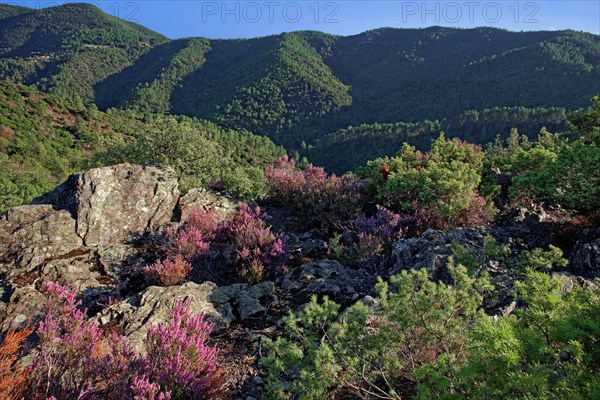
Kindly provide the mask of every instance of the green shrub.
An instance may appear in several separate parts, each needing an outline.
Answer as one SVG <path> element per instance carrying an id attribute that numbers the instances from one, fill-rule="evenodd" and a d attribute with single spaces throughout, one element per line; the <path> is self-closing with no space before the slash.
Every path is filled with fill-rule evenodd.
<path id="1" fill-rule="evenodd" d="M 432 282 L 425 270 L 405 272 L 391 278 L 390 284 L 380 281 L 377 287 L 379 295 L 377 304 L 372 310 L 360 301 L 339 315 L 338 305 L 325 298 L 320 305 L 314 296 L 303 311 L 286 319 L 285 331 L 288 337 L 278 339 L 269 346 L 269 355 L 261 361 L 268 373 L 266 388 L 269 399 L 322 399 L 343 389 L 350 390 L 362 397 L 374 396 L 379 398 L 400 399 L 407 386 L 415 388 L 421 375 L 427 376 L 426 372 L 432 365 L 448 363 L 452 364 L 463 357 L 467 342 L 467 333 L 479 317 L 483 294 L 490 286 L 486 278 L 471 279 L 463 266 L 451 266 L 455 282 L 453 286 Z M 282 380 L 293 381 L 286 392 Z"/>
<path id="2" fill-rule="evenodd" d="M 567 264 L 558 248 L 535 249 L 510 259 L 505 247 L 487 238 L 482 249 L 465 249 L 454 245 L 459 254 L 448 265 L 453 285 L 431 281 L 425 270 L 404 271 L 387 282 L 380 281 L 377 286 L 378 296 L 370 307 L 360 301 L 344 311 L 325 297 L 320 304 L 315 296 L 298 315 L 290 314 L 285 321 L 285 335 L 268 345 L 268 355 L 260 361 L 266 371 L 266 389 L 268 399 L 314 399 L 331 398 L 352 393 L 361 398 L 472 399 L 589 399 L 600 397 L 600 326 L 597 321 L 600 305 L 599 291 L 581 288 L 577 283 L 570 292 L 563 289 L 562 282 L 539 270 Z M 483 311 L 483 303 L 493 286 L 482 269 L 493 260 L 508 264 L 522 280 L 515 282 L 514 296 L 521 306 L 510 315 L 488 316 Z"/>
<path id="3" fill-rule="evenodd" d="M 362 176 L 371 180 L 371 191 L 377 201 L 402 212 L 418 214 L 422 221 L 423 226 L 438 228 L 448 228 L 459 225 L 478 225 L 487 224 L 493 215 L 491 208 L 482 200 L 477 191 L 480 182 L 484 155 L 479 147 L 456 139 L 446 140 L 442 134 L 437 140 L 433 141 L 431 151 L 425 154 L 406 144 L 395 157 L 378 159 L 368 163 L 367 167 L 361 170 Z"/>

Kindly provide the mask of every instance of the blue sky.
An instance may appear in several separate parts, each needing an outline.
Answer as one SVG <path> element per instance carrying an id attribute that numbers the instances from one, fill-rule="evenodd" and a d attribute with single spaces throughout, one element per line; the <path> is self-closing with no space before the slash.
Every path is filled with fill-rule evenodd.
<path id="1" fill-rule="evenodd" d="M 171 38 L 198 36 L 213 38 L 237 38 L 262 36 L 297 30 L 318 30 L 334 34 L 349 35 L 381 27 L 415 28 L 437 25 L 466 28 L 489 26 L 517 31 L 571 29 L 600 34 L 600 0 L 574 1 L 565 0 L 521 1 L 512 0 L 482 1 L 475 0 L 453 1 L 354 0 L 334 1 L 299 0 L 292 1 L 266 0 L 247 1 L 223 0 L 208 1 L 192 0 L 178 1 L 154 0 L 129 1 L 125 0 L 98 0 L 85 2 L 94 3 L 111 15 L 142 24 Z M 3 1 L 3 2 L 37 8 L 60 4 L 65 2 L 31 1 L 18 1 Z"/>

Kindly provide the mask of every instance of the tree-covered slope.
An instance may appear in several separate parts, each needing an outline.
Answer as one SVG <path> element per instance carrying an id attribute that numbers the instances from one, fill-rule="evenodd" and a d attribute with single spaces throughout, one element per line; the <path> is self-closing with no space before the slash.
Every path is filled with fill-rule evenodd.
<path id="1" fill-rule="evenodd" d="M 154 112 L 169 112 L 171 108 L 171 97 L 173 92 L 186 76 L 202 66 L 206 59 L 206 52 L 210 50 L 210 45 L 208 39 L 196 38 L 172 41 L 158 45 L 145 54 L 133 65 L 97 84 L 95 88 L 95 101 L 102 109 L 112 106 L 133 108 L 140 110 Z"/>
<path id="2" fill-rule="evenodd" d="M 70 97 L 77 95 L 87 101 L 94 101 L 93 84 L 126 67 L 153 46 L 167 41 L 167 38 L 144 27 L 115 18 L 90 5 L 79 3 L 74 3 L 37 10 L 2 6 L 8 16 L 0 19 L 0 78 L 8 78 L 28 84 L 36 84 L 41 89 Z"/>
<path id="3" fill-rule="evenodd" d="M 455 117 L 432 121 L 361 124 L 340 129 L 325 135 L 303 150 L 303 154 L 316 164 L 326 166 L 328 171 L 342 173 L 352 170 L 375 158 L 394 155 L 402 146 L 405 141 L 423 151 L 428 150 L 432 140 L 443 131 L 450 137 L 457 137 L 471 142 L 484 144 L 493 142 L 497 135 L 505 139 L 514 127 L 534 141 L 543 127 L 554 133 L 561 133 L 566 131 L 566 112 L 564 108 L 496 107 L 479 111 L 468 110 Z"/>
<path id="4" fill-rule="evenodd" d="M 173 112 L 208 117 L 226 126 L 248 129 L 254 132 L 267 135 L 287 145 L 296 141 L 290 137 L 302 128 L 310 127 L 326 116 L 350 104 L 349 88 L 336 78 L 317 51 L 298 34 L 291 33 L 259 39 L 228 41 L 213 41 L 204 66 L 186 79 L 173 95 Z"/>
<path id="5" fill-rule="evenodd" d="M 135 111 L 110 110 L 107 114 L 94 107 L 86 107 L 80 102 L 75 102 L 52 95 L 43 94 L 31 87 L 20 85 L 5 80 L 0 82 L 0 210 L 27 202 L 57 185 L 69 174 L 87 167 L 129 160 L 144 162 L 163 162 L 171 164 L 180 172 L 181 178 L 191 186 L 197 184 L 207 185 L 213 180 L 222 180 L 226 188 L 237 194 L 247 194 L 262 184 L 262 168 L 285 152 L 267 138 L 240 131 L 225 130 L 210 122 L 184 117 L 175 117 L 158 114 L 140 114 Z M 157 147 L 156 138 L 162 138 L 166 142 Z M 169 150 L 173 151 L 168 158 L 162 158 Z"/>
<path id="6" fill-rule="evenodd" d="M 460 29 L 433 27 L 425 29 L 381 29 L 354 36 L 340 38 L 331 46 L 330 55 L 324 59 L 340 79 L 352 87 L 353 104 L 344 117 L 348 124 L 371 122 L 419 121 L 425 119 L 453 117 L 469 109 L 481 109 L 503 106 L 545 107 L 554 106 L 572 109 L 585 106 L 583 99 L 591 98 L 600 88 L 600 36 L 570 31 L 550 32 L 512 32 L 490 28 Z"/>
<path id="7" fill-rule="evenodd" d="M 426 120 L 455 120 L 468 111 L 513 108 L 563 108 L 568 112 L 586 106 L 586 101 L 600 90 L 600 36 L 581 32 L 567 31 L 513 32 L 492 28 L 460 29 L 437 27 L 422 29 L 378 29 L 347 37 L 304 31 L 251 39 L 219 40 L 192 38 L 172 41 L 143 27 L 116 19 L 89 5 L 70 4 L 37 10 L 2 5 L 0 24 L 0 78 L 8 78 L 66 96 L 79 96 L 87 103 L 96 102 L 103 111 L 111 107 L 130 108 L 146 112 L 166 112 L 204 118 L 231 129 L 244 129 L 266 136 L 291 149 L 316 146 L 329 141 L 325 136 L 340 129 L 367 124 L 421 123 Z M 478 122 L 465 126 L 450 123 L 458 135 L 478 143 L 489 141 L 490 132 L 506 134 L 510 128 L 502 114 L 488 114 L 482 126 Z"/>

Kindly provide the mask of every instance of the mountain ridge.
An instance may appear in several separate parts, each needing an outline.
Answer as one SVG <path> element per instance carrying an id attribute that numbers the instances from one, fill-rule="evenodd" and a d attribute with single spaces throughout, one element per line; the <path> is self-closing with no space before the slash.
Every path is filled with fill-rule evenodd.
<path id="1" fill-rule="evenodd" d="M 141 111 L 180 114 L 208 119 L 230 129 L 244 129 L 270 138 L 291 150 L 299 150 L 319 144 L 329 134 L 348 127 L 375 124 L 417 123 L 454 118 L 465 112 L 507 107 L 560 108 L 570 112 L 586 106 L 588 100 L 600 90 L 600 36 L 571 30 L 516 32 L 490 27 L 464 28 L 432 27 L 415 29 L 380 28 L 349 36 L 333 35 L 316 31 L 299 31 L 248 39 L 223 39 L 189 38 L 172 40 L 141 26 L 117 19 L 92 6 L 76 3 L 38 10 L 3 7 L 10 16 L 0 19 L 0 76 L 66 97 L 81 98 L 84 103 L 97 103 L 100 109 L 131 108 Z M 554 125 L 552 117 L 533 126 L 515 125 L 533 135 L 542 127 Z M 493 134 L 507 135 L 505 123 L 498 120 Z M 489 140 L 490 133 L 469 139 L 482 144 Z M 40 26 L 54 33 L 38 41 Z"/>

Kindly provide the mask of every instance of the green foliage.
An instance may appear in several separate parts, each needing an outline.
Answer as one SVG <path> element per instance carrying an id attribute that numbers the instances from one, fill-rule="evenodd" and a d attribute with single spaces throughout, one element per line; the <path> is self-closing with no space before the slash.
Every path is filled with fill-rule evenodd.
<path id="1" fill-rule="evenodd" d="M 0 20 L 0 56 L 2 60 L 0 79 L 8 78 L 25 83 L 35 83 L 42 89 L 72 99 L 79 97 L 87 102 L 94 101 L 94 85 L 114 73 L 121 71 L 153 46 L 168 41 L 165 37 L 141 26 L 112 17 L 93 6 L 81 3 L 44 8 L 39 10 L 23 9 L 8 20 Z"/>
<path id="2" fill-rule="evenodd" d="M 374 158 L 393 155 L 394 149 L 400 148 L 405 142 L 422 151 L 429 150 L 432 141 L 443 131 L 450 137 L 456 137 L 476 143 L 483 144 L 494 141 L 495 136 L 505 138 L 514 127 L 528 133 L 531 139 L 543 126 L 557 132 L 566 131 L 565 123 L 566 119 L 565 110 L 560 108 L 496 107 L 480 111 L 469 110 L 457 115 L 439 120 L 408 123 L 377 123 L 352 126 L 333 132 L 319 138 L 303 152 L 314 162 L 325 167 L 332 172 L 341 173 L 352 170 Z M 337 155 L 331 158 L 332 153 Z"/>
<path id="3" fill-rule="evenodd" d="M 77 104 L 54 97 L 43 95 L 31 88 L 14 84 L 7 81 L 0 81 L 0 188 L 0 210 L 26 203 L 57 185 L 69 174 L 80 168 L 85 160 L 95 148 L 117 136 L 115 132 L 96 128 L 95 124 Z"/>
<path id="4" fill-rule="evenodd" d="M 529 271 L 522 282 L 516 284 L 517 294 L 524 305 L 513 315 L 496 319 L 485 317 L 470 334 L 469 355 L 464 366 L 457 372 L 456 393 L 448 398 L 499 399 L 513 398 L 542 399 L 585 399 L 598 398 L 600 354 L 597 345 L 600 335 L 600 329 L 597 323 L 597 314 L 600 309 L 600 299 L 597 292 L 584 289 L 577 285 L 570 293 L 562 289 L 560 280 L 554 280 L 548 275 L 539 272 Z"/>
<path id="5" fill-rule="evenodd" d="M 285 328 L 288 338 L 278 338 L 269 348 L 269 355 L 260 362 L 268 372 L 266 390 L 269 398 L 318 399 L 333 395 L 342 388 L 348 388 L 362 396 L 392 399 L 401 399 L 406 385 L 412 386 L 419 375 L 427 374 L 430 365 L 437 362 L 452 364 L 463 355 L 468 331 L 480 315 L 479 309 L 484 291 L 490 288 L 486 278 L 473 279 L 468 276 L 464 267 L 456 266 L 451 268 L 455 286 L 431 282 L 425 270 L 405 272 L 391 278 L 390 284 L 380 281 L 377 288 L 379 294 L 377 304 L 371 309 L 360 301 L 339 315 L 339 306 L 325 298 L 320 305 L 314 296 L 303 311 L 287 318 Z M 282 379 L 293 380 L 288 391 L 283 391 Z"/>
<path id="6" fill-rule="evenodd" d="M 551 245 L 547 251 L 537 248 L 530 251 L 524 251 L 520 256 L 519 265 L 526 273 L 532 271 L 549 271 L 555 267 L 566 267 L 568 264 L 567 260 L 563 258 L 563 253 L 561 249 Z"/>
<path id="7" fill-rule="evenodd" d="M 535 269 L 556 264 L 563 266 L 567 263 L 555 247 L 545 251 L 535 249 L 510 260 L 506 248 L 487 238 L 482 249 L 466 249 L 455 246 L 459 253 L 448 266 L 453 285 L 431 281 L 425 270 L 404 271 L 387 282 L 380 281 L 377 286 L 378 296 L 370 307 L 360 301 L 342 312 L 339 306 L 325 297 L 320 305 L 315 296 L 299 314 L 291 314 L 285 321 L 285 336 L 268 345 L 269 354 L 260 361 L 267 373 L 266 382 L 267 397 L 277 399 L 319 399 L 351 394 L 367 398 L 397 399 L 404 398 L 429 399 L 579 399 L 598 398 L 600 378 L 600 327 L 597 322 L 600 300 L 599 292 L 576 285 L 569 291 L 563 289 L 561 281 Z M 486 275 L 479 273 L 473 278 L 462 261 L 478 272 L 492 260 L 512 264 L 523 273 L 522 280 L 516 282 L 514 294 L 522 306 L 510 315 L 488 316 L 483 311 L 484 300 L 492 288 Z"/>
<path id="8" fill-rule="evenodd" d="M 551 201 L 570 209 L 582 211 L 592 211 L 600 207 L 600 142 L 596 141 L 595 131 L 599 129 L 600 121 L 597 117 L 599 105 L 598 98 L 594 97 L 591 110 L 570 116 L 570 125 L 577 137 L 574 139 L 562 138 L 543 129 L 539 133 L 537 142 L 532 145 L 525 136 L 519 135 L 515 128 L 505 143 L 499 138 L 486 149 L 485 167 L 512 174 L 512 185 L 508 190 L 514 200 L 518 202 L 525 199 L 529 202 Z M 494 190 L 492 185 L 488 186 Z"/>
<path id="9" fill-rule="evenodd" d="M 482 206 L 475 209 L 482 201 L 476 190 L 480 182 L 484 155 L 479 147 L 456 140 L 446 140 L 442 133 L 432 144 L 431 152 L 424 154 L 406 143 L 396 157 L 378 159 L 370 162 L 360 172 L 363 177 L 371 180 L 371 188 L 377 201 L 403 212 L 417 213 L 427 226 L 445 228 L 458 225 L 483 224 L 489 220 L 490 212 L 483 201 Z"/>
<path id="10" fill-rule="evenodd" d="M 349 88 L 335 77 L 320 55 L 298 33 L 288 33 L 273 37 L 243 41 L 211 41 L 211 50 L 203 67 L 187 77 L 179 89 L 174 93 L 173 111 L 184 114 L 208 117 L 224 126 L 236 129 L 249 129 L 256 133 L 267 135 L 286 145 L 294 143 L 299 145 L 296 134 L 302 126 L 313 125 L 327 114 L 351 103 Z M 200 86 L 204 91 L 197 91 Z M 311 135 L 308 131 L 303 135 Z"/>
<path id="11" fill-rule="evenodd" d="M 579 138 L 585 141 L 590 141 L 600 145 L 600 93 L 592 99 L 592 105 L 590 111 L 571 114 L 568 119 L 571 130 L 579 135 Z"/>
<path id="12" fill-rule="evenodd" d="M 245 40 L 214 40 L 191 38 L 172 41 L 143 27 L 114 18 L 87 4 L 67 4 L 38 10 L 4 5 L 0 22 L 0 78 L 7 78 L 88 103 L 94 101 L 104 110 L 113 107 L 127 107 L 146 112 L 170 112 L 208 119 L 230 129 L 244 129 L 267 136 L 336 173 L 343 173 L 377 157 L 388 156 L 405 141 L 423 151 L 440 131 L 482 145 L 498 134 L 505 136 L 513 126 L 532 136 L 544 126 L 555 132 L 563 131 L 567 113 L 585 105 L 585 99 L 593 96 L 600 78 L 598 36 L 572 31 L 540 32 L 510 32 L 491 28 L 461 29 L 434 27 L 426 29 L 380 29 L 346 37 L 334 36 L 316 32 L 296 32 Z M 571 125 L 583 127 L 587 122 L 576 118 L 571 120 Z"/>
<path id="13" fill-rule="evenodd" d="M 208 187 L 212 181 L 221 180 L 231 194 L 244 198 L 254 198 L 264 192 L 264 176 L 261 168 L 283 153 L 283 149 L 276 147 L 268 139 L 254 136 L 246 132 L 225 131 L 211 123 L 185 117 L 176 117 L 160 115 L 147 115 L 142 119 L 132 112 L 112 113 L 121 120 L 131 118 L 128 128 L 132 134 L 137 136 L 137 140 L 117 143 L 96 155 L 95 162 L 99 164 L 111 164 L 123 162 L 142 163 L 162 163 L 172 166 L 178 174 L 180 181 L 180 187 L 184 192 L 193 187 Z"/>

